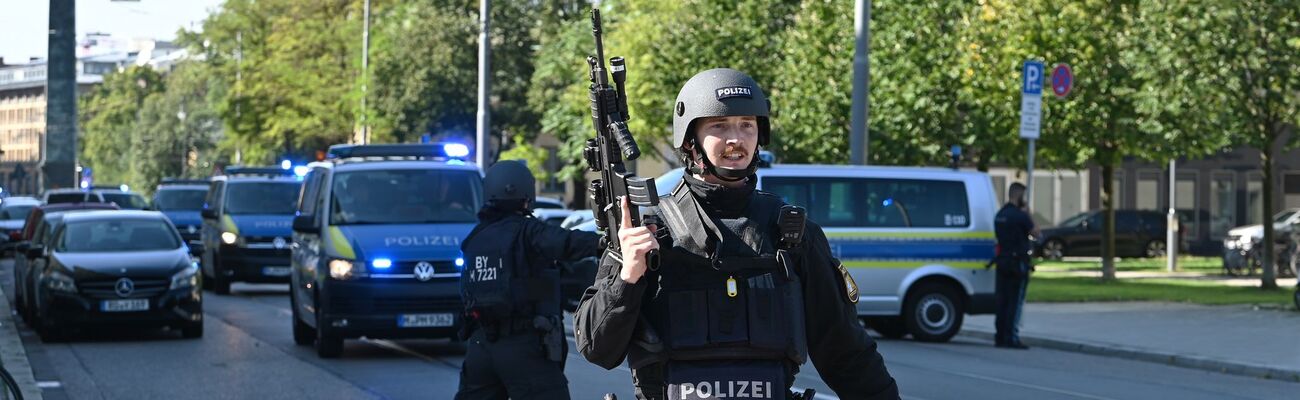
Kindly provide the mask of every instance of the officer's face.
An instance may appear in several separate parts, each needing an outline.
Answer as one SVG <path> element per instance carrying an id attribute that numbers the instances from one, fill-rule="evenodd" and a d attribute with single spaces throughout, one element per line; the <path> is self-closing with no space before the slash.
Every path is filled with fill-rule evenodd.
<path id="1" fill-rule="evenodd" d="M 697 135 L 700 146 L 706 153 L 710 161 L 717 167 L 731 169 L 744 169 L 749 166 L 756 150 L 759 130 L 756 116 L 733 116 L 731 117 L 713 117 L 701 119 L 697 124 Z"/>

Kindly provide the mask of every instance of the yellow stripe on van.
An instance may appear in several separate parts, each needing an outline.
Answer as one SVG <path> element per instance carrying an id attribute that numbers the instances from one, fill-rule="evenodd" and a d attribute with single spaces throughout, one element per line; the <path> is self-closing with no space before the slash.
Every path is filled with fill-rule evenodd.
<path id="1" fill-rule="evenodd" d="M 917 268 L 928 265 L 941 265 L 954 268 L 967 269 L 983 269 L 987 264 L 987 262 L 975 261 L 959 261 L 937 260 L 930 261 L 920 260 L 907 260 L 903 261 L 887 260 L 847 260 L 841 262 L 845 267 L 852 268 Z"/>
<path id="2" fill-rule="evenodd" d="M 888 239 L 905 240 L 928 239 L 986 239 L 990 240 L 995 239 L 994 233 L 990 231 L 978 231 L 976 232 L 825 232 L 827 239 Z"/>
<path id="3" fill-rule="evenodd" d="M 336 254 L 341 258 L 353 260 L 357 258 L 354 250 L 338 226 L 330 226 L 329 231 L 331 245 Z"/>
<path id="4" fill-rule="evenodd" d="M 229 232 L 235 234 L 239 234 L 238 227 L 233 220 L 233 218 L 229 215 L 224 215 L 222 218 L 222 230 L 225 232 Z"/>

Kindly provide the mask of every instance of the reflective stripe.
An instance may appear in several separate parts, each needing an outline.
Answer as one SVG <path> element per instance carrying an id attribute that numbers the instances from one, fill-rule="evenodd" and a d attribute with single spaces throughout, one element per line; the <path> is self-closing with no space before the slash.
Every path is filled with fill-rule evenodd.
<path id="1" fill-rule="evenodd" d="M 229 232 L 238 235 L 239 231 L 238 227 L 231 216 L 227 214 L 222 216 L 222 228 L 224 232 Z"/>
<path id="2" fill-rule="evenodd" d="M 963 269 L 982 269 L 987 265 L 987 261 L 959 260 L 843 260 L 842 262 L 845 267 L 852 268 L 917 268 L 929 265 L 937 265 Z"/>
<path id="3" fill-rule="evenodd" d="M 354 250 L 347 239 L 342 232 L 337 226 L 330 226 L 329 231 L 331 247 L 338 256 L 345 259 L 353 260 L 357 259 Z"/>
<path id="4" fill-rule="evenodd" d="M 831 232 L 829 231 L 824 233 L 828 239 L 865 239 L 888 240 L 906 240 L 929 239 L 986 239 L 991 240 L 995 239 L 994 233 L 990 231 L 962 232 Z"/>

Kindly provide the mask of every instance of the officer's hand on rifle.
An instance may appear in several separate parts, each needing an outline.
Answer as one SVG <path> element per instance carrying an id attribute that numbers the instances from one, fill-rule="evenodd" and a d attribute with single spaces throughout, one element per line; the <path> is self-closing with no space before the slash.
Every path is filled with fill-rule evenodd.
<path id="1" fill-rule="evenodd" d="M 622 268 L 619 275 L 621 279 L 630 284 L 635 284 L 645 273 L 648 266 L 646 254 L 659 248 L 655 234 L 655 225 L 644 227 L 633 225 L 630 216 L 628 199 L 624 196 L 620 201 L 622 209 L 621 227 L 618 231 L 622 260 Z"/>

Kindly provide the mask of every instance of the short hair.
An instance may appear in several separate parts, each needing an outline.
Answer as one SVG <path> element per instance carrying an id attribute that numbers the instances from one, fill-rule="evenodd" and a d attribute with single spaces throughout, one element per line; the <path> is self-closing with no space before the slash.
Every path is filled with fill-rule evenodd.
<path id="1" fill-rule="evenodd" d="M 1008 200 L 1017 199 L 1022 197 L 1026 191 L 1027 187 L 1023 184 L 1018 182 L 1013 182 L 1010 186 L 1007 193 Z"/>

